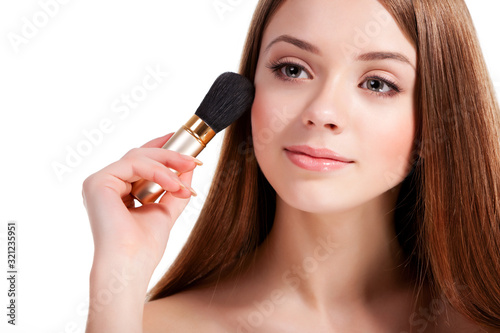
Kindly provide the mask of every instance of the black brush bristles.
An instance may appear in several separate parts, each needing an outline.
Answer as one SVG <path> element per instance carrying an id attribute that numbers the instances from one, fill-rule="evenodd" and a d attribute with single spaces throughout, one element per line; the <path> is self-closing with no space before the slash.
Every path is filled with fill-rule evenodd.
<path id="1" fill-rule="evenodd" d="M 253 102 L 255 91 L 253 84 L 247 78 L 235 73 L 227 72 L 220 75 L 215 81 L 198 108 L 195 114 L 200 118 L 217 133 L 226 128 L 240 117 L 246 110 L 250 109 Z"/>

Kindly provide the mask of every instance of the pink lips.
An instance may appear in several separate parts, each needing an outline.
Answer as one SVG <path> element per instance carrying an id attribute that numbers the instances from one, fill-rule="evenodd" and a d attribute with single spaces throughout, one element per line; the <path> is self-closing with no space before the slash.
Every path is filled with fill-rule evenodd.
<path id="1" fill-rule="evenodd" d="M 290 146 L 285 148 L 285 153 L 292 163 L 301 168 L 312 171 L 328 171 L 337 170 L 345 167 L 354 162 L 354 161 L 347 159 L 328 149 L 323 148 L 319 149 L 304 145 L 300 145 L 298 146 Z"/>

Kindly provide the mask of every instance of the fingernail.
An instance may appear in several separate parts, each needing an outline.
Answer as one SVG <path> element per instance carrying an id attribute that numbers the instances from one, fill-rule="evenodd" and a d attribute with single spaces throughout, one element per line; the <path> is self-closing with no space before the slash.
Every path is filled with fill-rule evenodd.
<path id="1" fill-rule="evenodd" d="M 177 179 L 177 181 L 181 189 L 187 189 L 187 186 L 179 179 Z"/>
<path id="2" fill-rule="evenodd" d="M 189 161 L 191 161 L 196 162 L 194 163 L 200 166 L 203 165 L 203 162 L 196 158 L 189 155 L 187 155 L 181 154 L 181 157 Z"/>
<path id="3" fill-rule="evenodd" d="M 191 187 L 186 188 L 191 192 L 192 196 L 195 196 L 196 198 L 197 194 L 196 191 Z"/>
<path id="4" fill-rule="evenodd" d="M 179 184 L 181 188 L 182 189 L 186 189 L 190 191 L 193 196 L 197 196 L 197 194 L 192 187 L 184 183 L 179 179 L 178 180 Z"/>

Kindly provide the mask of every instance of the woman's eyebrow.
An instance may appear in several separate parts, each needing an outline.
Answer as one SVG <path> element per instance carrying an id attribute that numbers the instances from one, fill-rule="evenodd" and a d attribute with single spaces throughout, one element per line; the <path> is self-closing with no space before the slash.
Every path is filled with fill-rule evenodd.
<path id="1" fill-rule="evenodd" d="M 368 61 L 383 60 L 390 59 L 399 61 L 405 63 L 409 65 L 415 69 L 415 66 L 410 62 L 409 58 L 402 54 L 397 52 L 369 52 L 358 55 L 356 58 L 357 61 Z M 271 46 L 279 42 L 285 42 L 294 45 L 299 48 L 312 53 L 320 55 L 321 54 L 319 48 L 310 43 L 292 36 L 284 34 L 286 35 L 281 35 L 271 41 L 267 46 L 264 52 L 267 53 Z"/>
<path id="2" fill-rule="evenodd" d="M 303 40 L 293 37 L 289 35 L 280 35 L 280 36 L 271 41 L 266 47 L 264 52 L 267 53 L 271 46 L 278 42 L 286 42 L 296 46 L 306 51 L 316 54 L 320 54 L 319 48 Z"/>
<path id="3" fill-rule="evenodd" d="M 400 53 L 394 52 L 368 52 L 358 55 L 356 58 L 357 61 L 367 61 L 384 60 L 389 59 L 399 61 L 405 63 L 409 65 L 413 68 L 415 69 L 415 67 L 406 56 Z"/>

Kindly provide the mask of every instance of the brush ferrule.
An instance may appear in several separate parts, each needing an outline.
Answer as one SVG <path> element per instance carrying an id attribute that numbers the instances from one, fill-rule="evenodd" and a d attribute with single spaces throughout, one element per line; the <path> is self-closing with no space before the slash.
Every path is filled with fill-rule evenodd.
<path id="1" fill-rule="evenodd" d="M 165 143 L 165 144 L 162 148 L 178 152 L 185 155 L 189 155 L 195 157 L 205 148 L 207 143 L 215 136 L 215 132 L 202 120 L 198 116 L 194 115 Z"/>
<path id="2" fill-rule="evenodd" d="M 204 146 L 215 136 L 216 132 L 206 124 L 202 119 L 195 115 L 193 115 L 183 127 L 183 128 L 199 141 Z"/>

